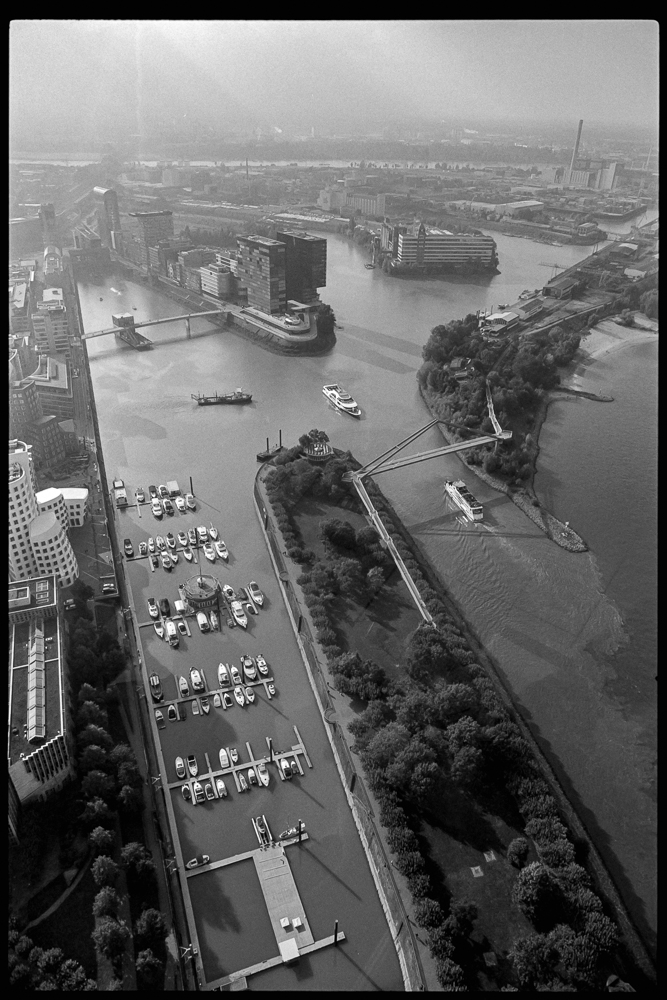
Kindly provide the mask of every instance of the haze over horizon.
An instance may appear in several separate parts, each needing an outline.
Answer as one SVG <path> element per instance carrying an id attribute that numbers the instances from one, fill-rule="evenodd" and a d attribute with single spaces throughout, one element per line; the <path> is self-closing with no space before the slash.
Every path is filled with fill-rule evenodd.
<path id="1" fill-rule="evenodd" d="M 396 122 L 446 121 L 573 122 L 656 127 L 658 84 L 658 22 L 649 20 L 455 21 L 55 21 L 14 20 L 10 32 L 10 143 L 13 148 L 85 145 L 132 140 L 188 143 L 254 129 L 310 132 L 311 128 L 350 131 Z"/>

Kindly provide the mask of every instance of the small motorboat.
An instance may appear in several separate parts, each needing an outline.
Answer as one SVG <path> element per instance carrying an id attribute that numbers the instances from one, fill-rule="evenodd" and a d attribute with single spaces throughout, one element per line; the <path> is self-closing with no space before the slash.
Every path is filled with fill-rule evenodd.
<path id="1" fill-rule="evenodd" d="M 191 703 L 192 711 L 192 715 L 200 715 L 200 710 L 199 703 L 197 698 L 194 698 Z"/>
<path id="2" fill-rule="evenodd" d="M 214 541 L 219 538 L 219 534 L 218 529 L 211 524 L 209 531 L 210 538 Z"/>
<path id="3" fill-rule="evenodd" d="M 169 553 L 171 561 L 173 565 L 177 565 L 179 557 L 177 552 L 173 551 Z"/>
<path id="4" fill-rule="evenodd" d="M 233 664 L 231 670 L 231 677 L 233 685 L 242 685 L 242 678 L 238 669 Z"/>
<path id="5" fill-rule="evenodd" d="M 226 599 L 230 601 L 236 600 L 236 594 L 232 587 L 228 584 L 223 584 L 222 589 L 223 593 Z"/>
<path id="6" fill-rule="evenodd" d="M 212 629 L 217 631 L 220 627 L 219 618 L 214 610 L 209 611 L 209 616 Z"/>
<path id="7" fill-rule="evenodd" d="M 222 698 L 223 708 L 227 709 L 233 707 L 233 702 L 230 693 L 223 693 Z"/>
<path id="8" fill-rule="evenodd" d="M 255 661 L 258 669 L 261 674 L 265 676 L 269 674 L 269 669 L 263 654 L 258 654 Z"/>
<path id="9" fill-rule="evenodd" d="M 220 778 L 216 778 L 216 786 L 219 798 L 227 797 L 227 790 L 224 781 Z"/>
<path id="10" fill-rule="evenodd" d="M 283 776 L 286 780 L 291 780 L 292 772 L 289 764 L 286 759 L 281 759 L 279 765 L 281 769 Z"/>
<path id="11" fill-rule="evenodd" d="M 153 537 L 149 537 L 147 542 L 149 554 L 155 552 L 155 543 Z"/>
<path id="12" fill-rule="evenodd" d="M 210 859 L 208 855 L 201 855 L 194 858 L 187 862 L 185 867 L 188 869 L 193 869 L 203 865 L 208 864 Z M 210 797 L 213 797 L 212 793 Z"/>
<path id="13" fill-rule="evenodd" d="M 266 824 L 262 816 L 257 816 L 255 819 L 255 825 L 258 832 L 261 838 L 264 843 L 268 842 L 269 838 L 269 835 Z"/>
<path id="14" fill-rule="evenodd" d="M 139 554 L 143 556 L 147 554 L 147 546 L 146 542 L 140 542 L 139 545 Z"/>
<path id="15" fill-rule="evenodd" d="M 149 597 L 147 603 L 149 614 L 152 619 L 159 619 L 159 610 L 156 603 L 155 598 Z"/>
<path id="16" fill-rule="evenodd" d="M 221 707 L 221 700 L 220 695 L 216 692 L 213 696 L 213 703 L 214 707 L 219 708 Z"/>
<path id="17" fill-rule="evenodd" d="M 193 788 L 195 800 L 195 804 L 205 801 L 204 791 L 200 782 L 193 782 Z"/>
<path id="18" fill-rule="evenodd" d="M 185 558 L 190 563 L 193 559 L 193 554 L 190 548 L 188 547 L 187 547 L 182 550 Z"/>
<path id="19" fill-rule="evenodd" d="M 198 773 L 198 766 L 195 755 L 190 755 L 187 759 L 187 765 L 189 770 L 192 777 L 196 777 Z"/>
<path id="20" fill-rule="evenodd" d="M 205 793 L 207 800 L 213 800 L 215 797 L 213 790 L 212 784 L 208 781 L 205 785 Z"/>
<path id="21" fill-rule="evenodd" d="M 206 542 L 203 546 L 203 550 L 205 555 L 208 560 L 214 563 L 216 559 L 216 553 L 214 549 L 212 544 Z"/>
<path id="22" fill-rule="evenodd" d="M 367 263 L 364 265 L 366 269 L 375 269 L 375 265 L 371 263 Z"/>
<path id="23" fill-rule="evenodd" d="M 165 728 L 163 712 L 160 710 L 155 710 L 155 714 L 156 722 L 159 728 Z"/>
<path id="24" fill-rule="evenodd" d="M 189 687 L 187 681 L 185 677 L 181 675 L 178 679 L 179 694 L 183 697 L 189 697 Z"/>
<path id="25" fill-rule="evenodd" d="M 219 757 L 220 765 L 223 770 L 227 770 L 229 768 L 230 764 L 229 756 L 228 752 L 225 748 L 221 748 L 219 752 Z"/>
<path id="26" fill-rule="evenodd" d="M 264 597 L 256 581 L 251 581 L 247 588 L 247 592 L 250 599 L 256 604 L 261 607 L 264 602 Z"/>
<path id="27" fill-rule="evenodd" d="M 248 785 L 244 776 L 241 772 L 239 772 L 238 779 L 241 793 L 248 790 Z"/>
<path id="28" fill-rule="evenodd" d="M 245 687 L 245 696 L 249 704 L 255 702 L 255 694 L 251 687 Z"/>
<path id="29" fill-rule="evenodd" d="M 158 550 L 163 550 L 166 548 L 166 544 L 165 540 L 163 536 L 158 535 L 156 538 L 156 545 Z"/>
<path id="30" fill-rule="evenodd" d="M 201 674 L 199 670 L 195 668 L 191 668 L 190 673 L 190 680 L 194 691 L 204 691 L 204 682 Z"/>
<path id="31" fill-rule="evenodd" d="M 204 526 L 197 526 L 196 531 L 199 542 L 203 544 L 208 541 L 208 529 Z"/>
<path id="32" fill-rule="evenodd" d="M 216 552 L 219 557 L 227 561 L 229 557 L 229 553 L 224 541 L 216 540 L 214 543 Z"/>
<path id="33" fill-rule="evenodd" d="M 239 706 L 243 707 L 245 703 L 244 689 L 240 686 L 234 687 L 234 696 Z"/>
<path id="34" fill-rule="evenodd" d="M 242 604 L 240 601 L 233 601 L 231 604 L 231 609 L 235 622 L 242 627 L 247 628 L 248 620 Z"/>
<path id="35" fill-rule="evenodd" d="M 290 762 L 290 767 L 293 775 L 299 774 L 299 768 L 296 759 Z"/>
<path id="36" fill-rule="evenodd" d="M 175 549 L 176 540 L 175 539 L 173 533 L 169 532 L 166 537 L 167 546 L 171 549 Z"/>
<path id="37" fill-rule="evenodd" d="M 189 528 L 188 531 L 188 541 L 191 546 L 196 546 L 198 541 L 196 532 L 195 528 Z"/>
<path id="38" fill-rule="evenodd" d="M 164 639 L 164 627 L 161 622 L 154 622 L 154 628 L 156 633 L 160 639 Z"/>
<path id="39" fill-rule="evenodd" d="M 163 568 L 167 570 L 171 570 L 173 564 L 169 553 L 165 550 L 163 550 L 160 555 L 161 562 Z"/>
<path id="40" fill-rule="evenodd" d="M 176 708 L 173 704 L 168 706 L 168 717 L 169 721 L 177 721 L 178 718 Z"/>
<path id="41" fill-rule="evenodd" d="M 239 756 L 237 748 L 233 747 L 230 750 L 230 757 L 233 765 L 237 765 L 239 758 Z"/>
<path id="42" fill-rule="evenodd" d="M 184 498 L 178 495 L 175 499 L 176 508 L 181 512 L 186 512 L 186 506 Z"/>
<path id="43" fill-rule="evenodd" d="M 218 668 L 218 679 L 220 686 L 227 686 L 230 684 L 229 673 L 227 665 L 220 662 Z"/>
<path id="44" fill-rule="evenodd" d="M 262 762 L 257 765 L 257 770 L 258 776 L 260 781 L 263 786 L 268 787 L 269 783 L 269 774 L 265 763 Z"/>
<path id="45" fill-rule="evenodd" d="M 254 768 L 250 767 L 247 772 L 250 785 L 257 785 L 258 783 L 256 774 Z"/>
<path id="46" fill-rule="evenodd" d="M 269 682 L 267 685 L 268 692 L 270 696 L 275 696 L 276 692 L 275 684 L 273 682 Z"/>
<path id="47" fill-rule="evenodd" d="M 150 560 L 151 566 L 153 570 L 159 568 L 160 562 L 159 558 L 158 558 L 157 554 L 150 554 Z"/>
<path id="48" fill-rule="evenodd" d="M 190 492 L 185 495 L 185 501 L 187 509 L 194 511 L 196 510 L 196 505 L 194 497 Z"/>
<path id="49" fill-rule="evenodd" d="M 179 531 L 177 537 L 179 542 L 181 546 L 186 547 L 188 543 L 187 535 L 185 531 Z"/>
<path id="50" fill-rule="evenodd" d="M 247 682 L 252 682 L 257 680 L 257 672 L 252 657 L 244 653 L 241 657 L 241 663 L 244 675 Z"/>
<path id="51" fill-rule="evenodd" d="M 201 707 L 204 714 L 208 714 L 210 710 L 210 703 L 208 697 L 202 697 L 201 702 Z"/>
<path id="52" fill-rule="evenodd" d="M 189 802 L 192 800 L 192 796 L 190 786 L 186 784 L 182 786 L 182 794 L 185 801 Z"/>

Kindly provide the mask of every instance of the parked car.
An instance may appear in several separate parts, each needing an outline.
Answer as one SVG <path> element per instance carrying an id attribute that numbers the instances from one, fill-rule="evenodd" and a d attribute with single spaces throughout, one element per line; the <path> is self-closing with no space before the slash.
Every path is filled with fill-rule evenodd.
<path id="1" fill-rule="evenodd" d="M 152 673 L 149 678 L 150 691 L 152 696 L 155 701 L 159 701 L 163 700 L 163 694 L 160 679 L 157 673 Z"/>
<path id="2" fill-rule="evenodd" d="M 131 540 L 128 538 L 124 538 L 124 552 L 127 557 L 132 557 L 134 554 L 133 546 Z"/>

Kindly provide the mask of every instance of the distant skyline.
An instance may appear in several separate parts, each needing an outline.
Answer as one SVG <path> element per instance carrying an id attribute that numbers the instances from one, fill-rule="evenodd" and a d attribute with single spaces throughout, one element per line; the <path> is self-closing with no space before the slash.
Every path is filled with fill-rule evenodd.
<path id="1" fill-rule="evenodd" d="M 10 28 L 10 145 L 26 144 L 119 142 L 145 138 L 187 141 L 255 128 L 310 131 L 310 127 L 371 130 L 377 122 L 439 120 L 561 121 L 658 126 L 658 24 L 652 20 L 345 21 L 194 21 L 14 20 Z"/>

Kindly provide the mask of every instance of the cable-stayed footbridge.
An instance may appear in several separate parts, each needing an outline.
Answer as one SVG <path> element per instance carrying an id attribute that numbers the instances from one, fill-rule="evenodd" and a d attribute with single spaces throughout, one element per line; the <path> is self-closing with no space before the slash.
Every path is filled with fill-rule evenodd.
<path id="1" fill-rule="evenodd" d="M 368 477 L 391 471 L 445 455 L 475 448 L 481 445 L 508 440 L 512 437 L 512 431 L 502 429 L 495 415 L 490 388 L 487 381 L 486 391 L 489 416 L 495 433 L 488 433 L 466 441 L 461 441 L 438 448 L 394 459 L 395 455 L 429 430 L 439 424 L 455 427 L 469 431 L 466 426 L 436 418 L 360 469 L 344 473 L 343 480 L 353 484 L 368 514 L 369 518 L 389 551 L 424 621 L 435 627 L 435 623 L 419 591 L 370 497 L 362 481 Z"/>

